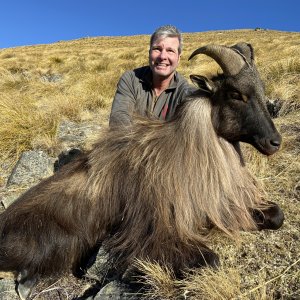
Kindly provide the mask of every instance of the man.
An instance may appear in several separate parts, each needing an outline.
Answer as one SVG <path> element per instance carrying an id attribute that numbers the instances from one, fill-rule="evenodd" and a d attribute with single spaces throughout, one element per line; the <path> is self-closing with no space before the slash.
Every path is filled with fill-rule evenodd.
<path id="1" fill-rule="evenodd" d="M 187 92 L 190 86 L 186 79 L 175 70 L 180 62 L 182 47 L 182 38 L 181 34 L 175 26 L 167 25 L 158 28 L 152 35 L 150 40 L 149 59 L 149 65 L 125 72 L 120 78 L 112 105 L 111 113 L 109 123 L 110 126 L 121 125 L 131 125 L 133 114 L 139 114 L 143 116 L 153 116 L 163 120 L 169 120 L 174 113 L 176 107 L 181 101 Z"/>

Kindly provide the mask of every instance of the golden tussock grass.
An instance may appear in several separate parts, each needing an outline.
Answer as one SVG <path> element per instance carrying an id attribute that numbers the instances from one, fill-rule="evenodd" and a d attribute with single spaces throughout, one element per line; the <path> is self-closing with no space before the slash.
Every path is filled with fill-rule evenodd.
<path id="1" fill-rule="evenodd" d="M 104 111 L 108 113 L 119 77 L 126 70 L 147 64 L 149 36 L 84 38 L 78 40 L 54 43 L 49 45 L 39 45 L 4 49 L 0 50 L 0 103 L 5 102 L 7 97 L 12 102 L 24 104 L 23 115 L 46 114 L 57 125 L 63 116 L 80 122 L 82 111 Z M 237 30 L 235 31 L 220 31 L 188 34 L 184 33 L 184 49 L 178 70 L 187 77 L 192 73 L 202 73 L 211 74 L 219 69 L 215 62 L 208 57 L 200 56 L 191 62 L 187 60 L 192 51 L 202 45 L 212 43 L 230 45 L 242 41 L 250 42 L 255 48 L 258 66 L 266 83 L 267 95 L 271 98 L 279 98 L 286 101 L 285 107 L 281 111 L 286 112 L 293 108 L 299 108 L 299 73 L 300 63 L 299 54 L 298 33 L 270 31 Z M 5 152 L 17 154 L 19 146 L 8 145 L 5 137 L 0 143 L 1 153 Z M 13 121 L 9 123 L 0 123 L 7 128 L 6 132 L 15 132 Z M 54 132 L 45 127 L 40 130 L 40 135 L 50 135 L 54 137 Z M 21 148 L 30 148 L 30 139 Z M 34 119 L 24 127 L 34 126 Z M 35 106 L 26 105 L 27 100 Z"/>

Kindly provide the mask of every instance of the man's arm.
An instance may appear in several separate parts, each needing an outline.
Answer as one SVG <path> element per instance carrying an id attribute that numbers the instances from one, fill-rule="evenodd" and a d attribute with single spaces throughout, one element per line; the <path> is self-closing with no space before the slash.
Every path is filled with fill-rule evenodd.
<path id="1" fill-rule="evenodd" d="M 112 127 L 112 126 L 129 125 L 132 123 L 132 118 L 135 107 L 136 100 L 132 81 L 133 79 L 130 73 L 131 72 L 127 72 L 122 75 L 117 85 L 117 88 L 112 105 L 110 117 L 109 122 L 109 126 Z"/>

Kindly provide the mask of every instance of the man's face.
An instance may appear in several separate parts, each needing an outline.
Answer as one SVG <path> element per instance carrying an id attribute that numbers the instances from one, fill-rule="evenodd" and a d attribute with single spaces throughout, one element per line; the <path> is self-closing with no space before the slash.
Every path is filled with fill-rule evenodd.
<path id="1" fill-rule="evenodd" d="M 167 37 L 160 39 L 154 40 L 149 52 L 149 63 L 154 77 L 158 77 L 167 78 L 173 75 L 178 65 L 180 60 L 180 56 L 178 51 L 179 45 L 179 41 L 177 37 Z"/>

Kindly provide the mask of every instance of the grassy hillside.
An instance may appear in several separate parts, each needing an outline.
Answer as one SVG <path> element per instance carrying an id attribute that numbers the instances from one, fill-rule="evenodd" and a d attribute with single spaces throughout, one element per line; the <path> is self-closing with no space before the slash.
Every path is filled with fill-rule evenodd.
<path id="1" fill-rule="evenodd" d="M 188 34 L 184 34 L 184 48 L 179 71 L 188 78 L 189 74 L 194 73 L 207 75 L 218 71 L 216 63 L 206 56 L 198 56 L 192 63 L 187 60 L 192 51 L 203 45 L 211 43 L 230 45 L 243 41 L 251 43 L 255 49 L 257 65 L 266 85 L 266 94 L 271 99 L 277 100 L 280 108 L 275 123 L 282 134 L 284 143 L 280 152 L 269 158 L 264 157 L 249 147 L 244 147 L 248 166 L 266 188 L 270 198 L 282 206 L 286 214 L 285 226 L 277 232 L 242 233 L 242 244 L 237 245 L 222 236 L 215 235 L 216 242 L 212 246 L 221 256 L 223 263 L 222 269 L 217 273 L 201 272 L 189 277 L 184 281 L 176 282 L 165 270 L 158 270 L 157 266 L 143 265 L 149 272 L 149 281 L 153 287 L 151 295 L 158 295 L 164 299 L 175 299 L 183 293 L 191 299 L 299 299 L 300 295 L 300 264 L 299 260 L 300 238 L 300 155 L 300 33 L 263 30 L 237 30 L 233 31 L 216 31 Z M 22 151 L 30 149 L 43 149 L 54 155 L 58 154 L 59 145 L 56 139 L 56 128 L 62 118 L 68 118 L 75 121 L 95 120 L 106 126 L 111 103 L 118 79 L 125 70 L 147 64 L 149 36 L 145 36 L 84 38 L 72 41 L 61 41 L 53 44 L 21 47 L 0 50 L 0 165 L 7 168 L 14 163 Z M 5 184 L 5 180 L 0 178 L 0 186 Z"/>

